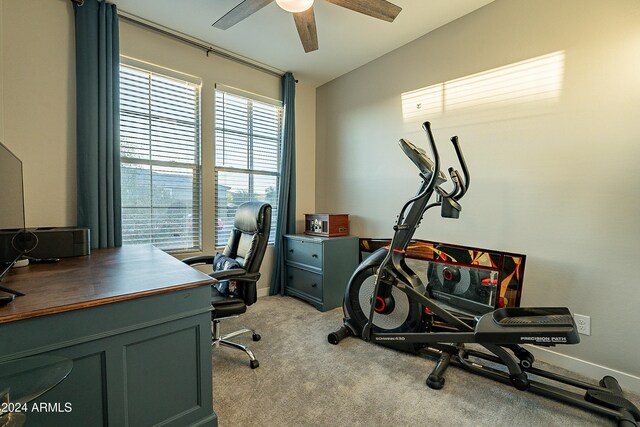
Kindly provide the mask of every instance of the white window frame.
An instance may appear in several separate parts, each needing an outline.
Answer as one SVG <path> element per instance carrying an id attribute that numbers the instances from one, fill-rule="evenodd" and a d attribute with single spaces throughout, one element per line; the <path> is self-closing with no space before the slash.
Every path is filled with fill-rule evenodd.
<path id="1" fill-rule="evenodd" d="M 195 89 L 197 98 L 195 102 L 194 126 L 195 136 L 194 162 L 189 162 L 170 160 L 160 160 L 135 158 L 124 155 L 121 148 L 121 165 L 145 165 L 151 168 L 156 167 L 191 169 L 193 180 L 193 221 L 197 213 L 197 224 L 192 226 L 196 233 L 186 235 L 185 242 L 191 239 L 192 245 L 188 245 L 175 247 L 169 246 L 164 242 L 160 234 L 154 234 L 153 230 L 145 237 L 136 242 L 131 239 L 125 240 L 125 215 L 124 197 L 122 206 L 123 216 L 123 244 L 152 243 L 164 250 L 171 253 L 202 251 L 202 243 L 203 220 L 202 207 L 202 170 L 201 105 L 202 94 L 201 93 L 202 83 L 199 78 L 127 57 L 121 56 L 121 66 L 164 78 L 176 80 L 181 83 L 190 85 Z M 153 187 L 153 174 L 151 174 L 149 191 L 152 195 Z M 153 210 L 152 196 L 149 208 Z M 149 109 L 149 120 L 151 123 L 151 113 Z M 121 104 L 121 118 L 123 109 Z"/>
<path id="2" fill-rule="evenodd" d="M 220 172 L 247 174 L 249 181 L 249 195 L 251 201 L 260 200 L 253 192 L 253 182 L 256 175 L 275 177 L 276 202 L 272 204 L 272 212 L 271 231 L 268 244 L 273 244 L 275 240 L 275 227 L 277 222 L 278 212 L 279 189 L 281 176 L 282 148 L 282 137 L 284 117 L 284 109 L 282 101 L 277 100 L 221 84 L 216 84 L 214 96 L 214 134 L 224 132 L 218 116 L 218 93 L 226 93 L 244 98 L 249 101 L 247 121 L 251 122 L 254 103 L 268 104 L 279 109 L 279 127 L 276 140 L 277 160 L 277 166 L 274 171 L 256 169 L 253 165 L 256 154 L 254 150 L 254 136 L 253 129 L 248 124 L 247 142 L 247 159 L 248 163 L 246 168 L 223 166 L 218 165 L 218 159 L 214 157 L 214 197 L 216 205 L 214 212 L 214 223 L 216 227 L 214 243 L 218 249 L 226 245 L 230 227 L 229 224 L 224 224 L 225 231 L 219 230 L 221 206 L 218 197 L 218 184 Z M 216 134 L 213 139 L 218 140 Z"/>

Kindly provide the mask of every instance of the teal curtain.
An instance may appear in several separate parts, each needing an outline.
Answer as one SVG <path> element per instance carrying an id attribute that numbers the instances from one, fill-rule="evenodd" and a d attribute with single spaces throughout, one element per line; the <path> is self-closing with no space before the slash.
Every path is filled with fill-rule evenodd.
<path id="1" fill-rule="evenodd" d="M 74 1 L 76 40 L 76 86 L 77 108 L 77 219 L 78 225 L 90 228 L 91 248 L 98 248 L 122 246 L 120 171 L 119 114 L 119 51 L 118 18 L 116 6 L 98 0 L 84 0 L 80 5 Z"/>
<path id="2" fill-rule="evenodd" d="M 282 76 L 282 86 L 284 113 L 282 155 L 279 192 L 278 215 L 276 226 L 273 273 L 270 288 L 270 295 L 284 294 L 285 276 L 283 235 L 295 233 L 296 213 L 295 136 L 295 88 L 296 82 L 292 73 L 288 72 Z"/>

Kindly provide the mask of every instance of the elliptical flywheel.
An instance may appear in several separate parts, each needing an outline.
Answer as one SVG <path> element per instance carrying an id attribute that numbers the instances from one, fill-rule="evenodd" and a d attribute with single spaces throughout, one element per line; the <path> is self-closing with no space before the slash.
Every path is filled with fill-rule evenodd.
<path id="1" fill-rule="evenodd" d="M 377 265 L 372 267 L 362 270 L 351 280 L 346 303 L 346 314 L 362 329 L 366 324 L 372 302 L 375 303 L 373 322 L 373 331 L 378 332 L 416 332 L 422 321 L 423 313 L 421 305 L 410 300 L 406 294 L 396 287 L 392 285 L 390 295 L 386 298 L 374 297 L 373 293 L 377 276 Z M 390 286 L 382 284 L 381 286 Z"/>

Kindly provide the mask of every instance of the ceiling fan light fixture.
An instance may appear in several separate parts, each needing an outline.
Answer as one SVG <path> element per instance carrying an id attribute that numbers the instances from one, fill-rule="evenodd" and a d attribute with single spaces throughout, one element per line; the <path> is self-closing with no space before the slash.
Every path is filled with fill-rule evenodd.
<path id="1" fill-rule="evenodd" d="M 288 12 L 299 13 L 308 10 L 313 4 L 314 0 L 275 0 L 279 7 Z"/>

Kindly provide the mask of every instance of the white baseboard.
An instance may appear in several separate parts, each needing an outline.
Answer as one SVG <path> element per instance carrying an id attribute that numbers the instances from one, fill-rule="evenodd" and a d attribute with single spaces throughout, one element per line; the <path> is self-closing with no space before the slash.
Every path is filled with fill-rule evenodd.
<path id="1" fill-rule="evenodd" d="M 257 291 L 257 298 L 267 296 L 269 295 L 269 289 L 268 287 L 264 287 L 262 288 L 258 288 Z"/>
<path id="2" fill-rule="evenodd" d="M 561 354 L 548 349 L 530 345 L 526 345 L 527 348 L 537 359 L 595 380 L 595 384 L 603 377 L 607 375 L 611 376 L 617 379 L 620 384 L 623 391 L 628 391 L 636 394 L 640 394 L 640 377 L 582 360 L 574 357 Z"/>

